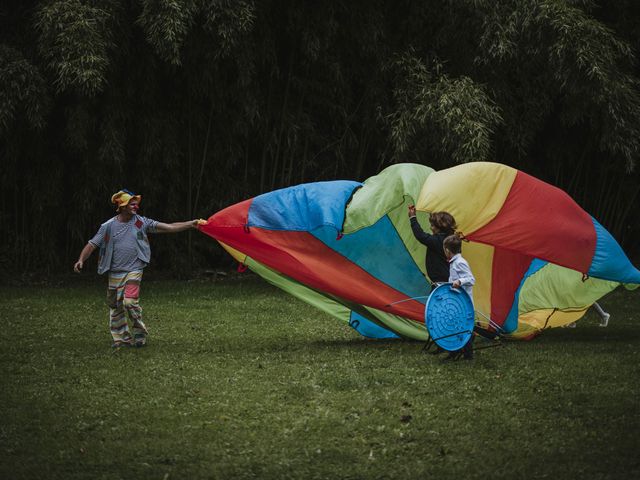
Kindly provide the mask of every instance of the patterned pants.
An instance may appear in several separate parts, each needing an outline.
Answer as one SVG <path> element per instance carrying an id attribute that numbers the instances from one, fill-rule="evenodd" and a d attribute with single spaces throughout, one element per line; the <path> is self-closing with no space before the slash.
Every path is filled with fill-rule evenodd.
<path id="1" fill-rule="evenodd" d="M 148 332 L 142 320 L 142 309 L 139 303 L 140 285 L 142 277 L 142 271 L 134 271 L 130 272 L 109 272 L 108 284 L 107 301 L 110 311 L 110 329 L 115 347 L 132 343 L 132 338 L 126 316 L 128 316 L 132 326 L 133 340 L 139 346 L 145 345 Z"/>

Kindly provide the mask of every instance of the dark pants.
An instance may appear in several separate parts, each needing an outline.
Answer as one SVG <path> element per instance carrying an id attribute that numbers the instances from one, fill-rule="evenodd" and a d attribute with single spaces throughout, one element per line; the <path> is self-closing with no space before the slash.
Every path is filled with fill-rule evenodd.
<path id="1" fill-rule="evenodd" d="M 473 334 L 468 341 L 462 348 L 461 350 L 465 358 L 472 358 L 473 356 Z"/>

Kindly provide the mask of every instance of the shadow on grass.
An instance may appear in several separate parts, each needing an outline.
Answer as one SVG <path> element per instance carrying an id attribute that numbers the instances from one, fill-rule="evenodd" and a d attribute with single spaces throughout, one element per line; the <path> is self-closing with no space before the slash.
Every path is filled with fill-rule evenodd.
<path id="1" fill-rule="evenodd" d="M 148 346 L 141 349 L 120 349 L 119 353 L 134 353 L 148 354 L 155 351 L 202 355 L 202 354 L 247 355 L 304 353 L 305 355 L 330 351 L 365 351 L 376 352 L 382 349 L 395 350 L 400 354 L 408 348 L 415 349 L 418 353 L 422 348 L 424 341 L 394 339 L 386 340 L 376 340 L 360 338 L 344 339 L 309 340 L 298 338 L 279 339 L 274 337 L 241 337 L 182 338 L 180 342 L 158 338 L 151 337 Z"/>
<path id="2" fill-rule="evenodd" d="M 353 339 L 336 339 L 316 340 L 304 343 L 307 346 L 313 348 L 331 348 L 338 347 L 342 348 L 346 347 L 353 348 L 367 348 L 388 347 L 402 345 L 420 345 L 426 343 L 418 340 L 390 339 L 379 340 L 362 338 L 357 338 Z"/>
<path id="3" fill-rule="evenodd" d="M 551 344 L 566 343 L 570 342 L 575 344 L 584 343 L 631 343 L 640 340 L 640 330 L 629 328 L 625 329 L 619 328 L 615 329 L 594 327 L 595 328 L 586 328 L 580 329 L 579 326 L 574 329 L 554 329 L 546 332 L 529 342 L 522 342 L 525 344 L 534 343 Z M 518 341 L 513 341 L 509 343 L 518 343 Z"/>

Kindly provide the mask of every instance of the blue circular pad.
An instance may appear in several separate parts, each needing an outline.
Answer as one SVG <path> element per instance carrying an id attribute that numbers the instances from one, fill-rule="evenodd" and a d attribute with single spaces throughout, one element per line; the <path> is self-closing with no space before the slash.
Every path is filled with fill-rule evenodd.
<path id="1" fill-rule="evenodd" d="M 455 289 L 448 283 L 439 286 L 433 290 L 427 301 L 425 311 L 425 324 L 432 341 L 442 348 L 447 351 L 455 351 L 461 349 L 471 337 L 473 331 L 475 314 L 472 301 L 468 294 L 461 288 Z"/>

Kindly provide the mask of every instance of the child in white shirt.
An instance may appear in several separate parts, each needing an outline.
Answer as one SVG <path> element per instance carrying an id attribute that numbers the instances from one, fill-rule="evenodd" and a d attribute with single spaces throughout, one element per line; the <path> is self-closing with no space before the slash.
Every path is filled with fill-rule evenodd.
<path id="1" fill-rule="evenodd" d="M 454 234 L 445 238 L 443 244 L 445 255 L 449 263 L 449 280 L 453 288 L 462 288 L 469 296 L 473 302 L 473 287 L 475 280 L 468 262 L 461 256 L 461 240 L 460 236 Z M 473 357 L 473 335 L 461 350 L 465 359 L 471 360 Z M 457 356 L 457 352 L 453 352 L 449 355 L 453 357 Z"/>

